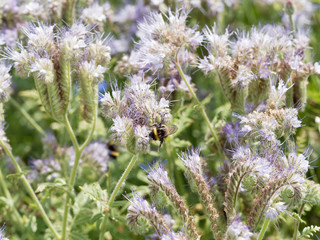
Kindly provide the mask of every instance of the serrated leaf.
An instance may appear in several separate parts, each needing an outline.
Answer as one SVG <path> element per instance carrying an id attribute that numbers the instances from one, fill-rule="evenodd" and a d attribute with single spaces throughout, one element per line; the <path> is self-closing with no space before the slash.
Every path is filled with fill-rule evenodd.
<path id="1" fill-rule="evenodd" d="M 55 183 L 43 183 L 39 184 L 35 192 L 38 193 L 45 191 L 45 190 L 49 192 L 47 193 L 51 193 L 54 190 L 60 190 L 67 193 L 72 200 L 73 202 L 75 197 L 70 188 L 68 184 L 62 184 L 59 182 Z"/>
<path id="2" fill-rule="evenodd" d="M 314 206 L 319 206 L 320 204 L 320 184 L 316 183 L 315 182 L 311 180 L 307 180 L 304 184 L 306 191 L 304 192 L 306 192 L 305 196 L 303 200 L 304 202 L 310 204 Z"/>
<path id="3" fill-rule="evenodd" d="M 294 212 L 292 212 L 291 215 L 295 220 L 301 222 L 299 223 L 307 224 L 306 221 L 305 221 L 300 217 L 302 216 L 298 216 L 300 215 Z"/>
<path id="4" fill-rule="evenodd" d="M 7 175 L 6 178 L 8 179 L 12 178 L 15 179 L 19 178 L 23 175 L 26 175 L 28 173 L 24 171 L 20 173 L 15 173 Z"/>
<path id="5" fill-rule="evenodd" d="M 84 195 L 85 194 L 92 200 L 96 203 L 98 208 L 101 211 L 99 212 L 103 212 L 105 207 L 106 206 L 108 197 L 107 196 L 107 192 L 106 190 L 102 190 L 99 184 L 98 183 L 94 183 L 89 185 L 85 185 L 82 187 L 79 188 L 83 191 Z"/>
<path id="6" fill-rule="evenodd" d="M 299 235 L 299 239 L 308 238 L 312 237 L 313 236 L 315 232 L 319 232 L 320 231 L 320 227 L 319 226 L 315 226 L 311 225 L 312 226 L 305 227 L 302 231 L 301 235 Z"/>

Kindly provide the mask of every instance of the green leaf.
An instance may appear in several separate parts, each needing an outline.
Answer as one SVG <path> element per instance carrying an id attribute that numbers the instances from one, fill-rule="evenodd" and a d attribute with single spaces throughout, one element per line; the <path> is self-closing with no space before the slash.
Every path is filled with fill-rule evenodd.
<path id="1" fill-rule="evenodd" d="M 299 234 L 299 239 L 300 239 L 306 238 L 311 239 L 309 238 L 313 236 L 315 232 L 319 232 L 320 231 L 320 227 L 319 226 L 315 226 L 311 225 L 312 226 L 305 227 L 302 232 L 300 236 Z"/>
<path id="2" fill-rule="evenodd" d="M 292 212 L 291 214 L 291 218 L 292 216 L 295 220 L 300 222 L 304 224 L 307 224 L 306 221 L 305 221 L 300 217 L 302 216 L 298 216 L 300 215 L 294 212 Z"/>
<path id="3" fill-rule="evenodd" d="M 310 180 L 306 180 L 306 181 L 304 184 L 306 191 L 304 192 L 306 192 L 305 196 L 303 200 L 304 202 L 310 204 L 314 206 L 320 206 L 320 184 L 313 182 L 315 181 Z"/>
<path id="4" fill-rule="evenodd" d="M 13 201 L 8 199 L 4 197 L 0 197 L 0 206 L 6 206 L 10 208 L 13 206 Z"/>
<path id="5" fill-rule="evenodd" d="M 104 217 L 104 214 L 102 213 L 98 213 L 94 215 L 93 215 L 89 221 L 90 224 L 92 224 L 99 220 L 100 218 Z"/>
<path id="6" fill-rule="evenodd" d="M 26 175 L 27 173 L 27 171 L 23 171 L 20 173 L 15 173 L 7 175 L 6 178 L 10 179 L 11 178 L 15 179 L 19 178 L 23 175 Z"/>
<path id="7" fill-rule="evenodd" d="M 97 206 L 101 213 L 102 212 L 103 212 L 107 203 L 107 199 L 108 199 L 106 190 L 102 190 L 99 184 L 98 183 L 94 183 L 89 185 L 85 185 L 82 187 L 79 188 L 83 191 L 83 193 L 86 195 L 97 204 Z"/>
<path id="8" fill-rule="evenodd" d="M 61 183 L 61 182 L 50 183 L 46 182 L 48 183 L 40 183 L 35 191 L 37 193 L 44 192 L 42 191 L 47 191 L 47 194 L 51 194 L 51 192 L 55 190 L 59 190 L 68 194 L 72 200 L 73 202 L 75 198 L 75 197 L 70 188 L 68 184 Z"/>
<path id="9" fill-rule="evenodd" d="M 82 208 L 73 219 L 72 225 L 72 229 L 77 229 L 77 228 L 82 226 L 89 222 L 92 217 L 92 209 L 86 208 Z"/>
<path id="10" fill-rule="evenodd" d="M 127 204 L 129 202 L 126 200 L 122 200 L 124 201 L 116 201 L 112 204 L 112 208 L 113 207 L 123 206 Z"/>

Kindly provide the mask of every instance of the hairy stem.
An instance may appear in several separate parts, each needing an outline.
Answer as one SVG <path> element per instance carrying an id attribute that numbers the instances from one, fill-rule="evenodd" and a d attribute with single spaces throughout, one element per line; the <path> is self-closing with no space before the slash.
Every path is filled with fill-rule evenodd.
<path id="1" fill-rule="evenodd" d="M 132 156 L 131 160 L 123 173 L 121 177 L 117 183 L 108 201 L 107 206 L 107 210 L 104 217 L 103 221 L 101 225 L 100 230 L 99 240 L 103 240 L 106 229 L 108 217 L 109 208 L 111 207 L 122 185 L 133 168 L 138 158 L 138 154 L 137 154 L 133 156 Z"/>
<path id="2" fill-rule="evenodd" d="M 200 107 L 201 113 L 209 128 L 212 136 L 220 152 L 222 152 L 221 146 L 220 145 L 218 136 L 213 127 L 209 119 L 205 110 L 205 108 L 201 102 L 200 102 L 192 88 L 188 82 L 182 69 L 178 60 L 178 56 L 175 63 L 175 65 L 181 77 L 184 81 L 188 88 L 193 98 L 196 102 L 199 107 Z"/>
<path id="3" fill-rule="evenodd" d="M 238 195 L 241 184 L 241 183 L 243 179 L 248 173 L 249 172 L 245 172 L 240 178 L 240 180 L 239 180 L 237 185 L 235 194 L 234 195 L 233 205 L 233 209 L 236 210 L 236 206 L 237 200 Z"/>
<path id="4" fill-rule="evenodd" d="M 73 23 L 74 18 L 75 6 L 76 0 L 67 0 L 67 1 L 64 5 L 63 10 L 63 14 L 62 14 L 64 22 L 68 25 L 71 26 Z"/>
<path id="5" fill-rule="evenodd" d="M 68 117 L 66 113 L 65 116 L 65 124 L 68 134 L 69 134 L 74 147 L 75 155 L 74 164 L 69 181 L 69 185 L 72 189 L 74 186 L 76 178 L 76 175 L 78 167 L 81 154 L 84 149 L 88 144 L 91 140 L 96 127 L 97 115 L 97 105 L 96 103 L 93 123 L 90 132 L 87 138 L 84 143 L 80 147 L 76 137 L 68 119 Z M 70 197 L 68 194 L 66 197 L 64 208 L 63 222 L 62 229 L 62 240 L 66 239 L 67 222 L 68 218 L 69 210 L 69 205 Z"/>
<path id="6" fill-rule="evenodd" d="M 297 240 L 298 233 L 300 222 L 299 220 L 296 220 L 295 227 L 294 231 L 293 240 Z M 301 217 L 303 209 L 305 205 L 305 203 L 302 203 L 301 207 L 300 208 L 298 213 L 299 217 Z"/>
<path id="7" fill-rule="evenodd" d="M 269 218 L 265 218 L 265 220 L 263 224 L 263 226 L 260 232 L 257 240 L 262 240 L 267 229 L 269 224 L 270 220 Z"/>
<path id="8" fill-rule="evenodd" d="M 37 122 L 31 117 L 29 113 L 22 108 L 21 107 L 17 101 L 12 98 L 11 97 L 9 101 L 15 106 L 13 107 L 16 107 L 26 119 L 40 134 L 44 136 L 48 136 L 47 135 L 45 132 Z"/>
<path id="9" fill-rule="evenodd" d="M 60 239 L 60 235 L 58 233 L 55 229 L 49 218 L 46 213 L 37 197 L 27 179 L 23 173 L 20 167 L 20 166 L 6 144 L 0 138 L 0 144 L 3 148 L 6 153 L 12 161 L 15 167 L 17 172 L 22 175 L 20 177 L 24 185 L 32 199 L 36 205 L 43 219 L 49 228 L 52 232 L 56 239 Z"/>

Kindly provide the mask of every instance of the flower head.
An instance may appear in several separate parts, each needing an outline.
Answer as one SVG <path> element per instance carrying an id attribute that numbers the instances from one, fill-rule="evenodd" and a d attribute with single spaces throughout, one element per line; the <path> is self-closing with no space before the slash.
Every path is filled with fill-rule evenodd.
<path id="1" fill-rule="evenodd" d="M 127 146 L 130 149 L 135 152 L 145 152 L 149 150 L 149 143 L 150 139 L 149 136 L 150 128 L 156 124 L 160 123 L 165 124 L 169 123 L 171 120 L 171 116 L 169 106 L 169 101 L 163 98 L 158 101 L 154 92 L 151 88 L 151 84 L 147 83 L 144 78 L 139 75 L 133 75 L 130 79 L 130 83 L 124 88 L 123 95 L 115 86 L 111 93 L 106 92 L 101 100 L 102 112 L 105 117 L 113 119 L 114 123 L 111 128 L 115 141 Z"/>
<path id="2" fill-rule="evenodd" d="M 81 23 L 74 23 L 72 26 L 59 29 L 57 25 L 47 25 L 39 22 L 31 25 L 24 29 L 28 44 L 24 47 L 20 44 L 17 49 L 7 49 L 7 57 L 13 61 L 15 69 L 20 75 L 25 76 L 31 75 L 34 77 L 39 95 L 42 103 L 46 111 L 57 121 L 63 121 L 63 116 L 67 109 L 70 99 L 70 89 L 72 85 L 70 76 L 72 71 L 79 84 L 83 112 L 82 116 L 88 122 L 93 121 L 94 111 L 97 97 L 96 94 L 99 82 L 103 80 L 106 69 L 106 65 L 110 62 L 110 48 L 107 46 L 108 38 L 89 30 L 87 26 Z"/>
<path id="3" fill-rule="evenodd" d="M 241 219 L 237 218 L 238 219 L 234 219 L 227 229 L 226 234 L 229 237 L 226 239 L 235 240 L 250 240 L 253 235 L 253 234 L 248 226 L 241 222 Z"/>
<path id="4" fill-rule="evenodd" d="M 188 151 L 184 152 L 183 152 L 179 155 L 178 155 L 180 159 L 184 162 L 185 166 L 187 167 L 189 171 L 193 172 L 195 174 L 202 174 L 202 170 L 200 154 L 200 149 L 195 148 L 197 149 L 192 149 Z"/>
<path id="5" fill-rule="evenodd" d="M 7 240 L 9 239 L 5 237 L 5 232 L 4 234 L 5 228 L 5 223 L 0 229 L 0 240 Z"/>
<path id="6" fill-rule="evenodd" d="M 169 66 L 175 59 L 180 50 L 187 47 L 194 49 L 198 47 L 202 40 L 202 35 L 193 28 L 188 27 L 186 24 L 187 17 L 189 12 L 184 10 L 178 11 L 175 12 L 169 11 L 165 19 L 162 14 L 154 12 L 144 19 L 138 26 L 138 37 L 140 37 L 140 41 L 136 43 L 136 48 L 134 53 L 136 56 L 134 65 L 137 65 L 141 69 L 150 70 L 155 72 Z"/>
<path id="7" fill-rule="evenodd" d="M 6 62 L 1 61 L 0 64 L 0 102 L 4 102 L 8 100 L 10 88 L 11 82 L 11 76 L 9 72 L 11 68 L 11 65 L 4 63 Z"/>
<path id="8" fill-rule="evenodd" d="M 271 219 L 269 220 L 273 220 L 275 219 L 283 212 L 287 209 L 287 207 L 284 202 L 271 200 L 270 201 L 268 205 L 267 210 L 265 214 L 265 217 Z"/>
<path id="9" fill-rule="evenodd" d="M 217 71 L 224 93 L 236 110 L 245 111 L 245 103 L 240 104 L 239 101 L 244 101 L 257 106 L 263 102 L 268 95 L 264 93 L 269 90 L 270 84 L 278 90 L 272 89 L 273 95 L 271 96 L 269 104 L 273 101 L 281 101 L 273 104 L 283 105 L 284 92 L 289 89 L 279 81 L 272 80 L 269 84 L 269 79 L 274 75 L 286 78 L 292 73 L 291 77 L 292 83 L 299 85 L 305 84 L 304 79 L 313 72 L 317 72 L 317 67 L 306 61 L 305 57 L 305 53 L 308 48 L 309 37 L 300 31 L 295 39 L 284 27 L 267 25 L 259 29 L 253 26 L 249 31 L 240 32 L 236 30 L 234 34 L 230 34 L 228 30 L 223 34 L 218 34 L 215 26 L 210 32 L 208 28 L 204 31 L 206 39 L 209 44 L 208 49 L 209 55 L 199 60 L 198 67 L 206 73 Z M 299 90 L 299 94 L 303 95 L 303 90 Z M 280 99 L 274 99 L 277 93 Z"/>
<path id="10" fill-rule="evenodd" d="M 158 233 L 168 233 L 170 228 L 167 224 L 167 222 L 163 216 L 157 210 L 154 206 L 150 206 L 148 202 L 136 193 L 133 193 L 133 198 L 129 199 L 130 203 L 128 210 L 127 218 L 127 222 L 131 230 L 140 233 L 145 233 L 149 227 L 149 222 L 156 229 Z"/>

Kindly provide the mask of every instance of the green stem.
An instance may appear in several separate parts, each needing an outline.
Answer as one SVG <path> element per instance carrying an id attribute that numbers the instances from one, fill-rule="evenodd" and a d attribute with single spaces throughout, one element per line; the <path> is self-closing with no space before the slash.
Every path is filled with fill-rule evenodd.
<path id="1" fill-rule="evenodd" d="M 54 235 L 56 239 L 60 239 L 60 235 L 58 233 L 55 229 L 49 218 L 46 213 L 37 197 L 27 179 L 23 173 L 18 163 L 12 153 L 11 150 L 9 150 L 8 146 L 0 138 L 0 144 L 8 156 L 9 156 L 13 163 L 18 173 L 21 174 L 21 177 L 20 177 L 23 183 L 34 202 L 38 208 L 43 219 Z"/>
<path id="2" fill-rule="evenodd" d="M 297 240 L 298 231 L 299 229 L 300 221 L 298 220 L 296 220 L 295 227 L 294 231 L 293 240 Z M 305 203 L 302 203 L 302 204 L 298 213 L 299 215 L 300 218 L 302 213 L 302 212 L 305 205 Z"/>
<path id="3" fill-rule="evenodd" d="M 122 185 L 131 171 L 135 164 L 138 158 L 138 154 L 137 154 L 133 156 L 130 162 L 117 183 L 108 201 L 107 205 L 107 209 L 109 210 L 113 203 Z M 100 231 L 99 240 L 103 240 L 106 229 L 108 217 L 108 211 L 106 211 L 103 221 L 101 225 Z"/>
<path id="4" fill-rule="evenodd" d="M 64 207 L 63 223 L 62 228 L 62 235 L 61 239 L 63 240 L 66 239 L 67 222 L 68 218 L 69 210 L 69 204 L 70 198 L 69 194 L 67 194 Z M 80 150 L 75 148 L 75 158 L 71 176 L 69 182 L 69 186 L 72 187 L 74 186 L 75 178 L 78 164 L 80 159 L 81 154 Z"/>
<path id="5" fill-rule="evenodd" d="M 19 226 L 19 229 L 22 230 L 23 228 L 23 220 L 16 208 L 14 204 L 13 198 L 12 197 L 8 189 L 5 181 L 1 169 L 0 171 L 0 184 L 4 192 L 5 197 L 10 201 L 12 202 L 12 206 L 10 206 L 12 209 L 13 214 L 14 214 L 16 219 Z"/>
<path id="6" fill-rule="evenodd" d="M 64 6 L 63 10 L 63 14 L 62 14 L 64 22 L 68 25 L 71 26 L 73 24 L 74 16 L 75 2 L 77 1 L 73 0 L 67 0 L 67 1 Z"/>
<path id="7" fill-rule="evenodd" d="M 177 69 L 181 77 L 184 81 L 188 88 L 193 98 L 196 102 L 199 107 L 200 107 L 201 113 L 209 128 L 212 136 L 220 152 L 222 152 L 222 151 L 217 134 L 213 128 L 211 123 L 207 115 L 204 107 L 202 103 L 200 102 L 192 88 L 188 82 L 182 69 L 179 63 L 178 58 L 175 63 Z"/>
<path id="8" fill-rule="evenodd" d="M 168 143 L 164 145 L 166 155 L 167 161 L 168 159 L 169 174 L 169 178 L 170 178 L 173 185 L 175 185 L 175 177 L 174 170 L 175 170 L 173 158 L 171 156 L 171 147 L 169 150 L 169 142 L 166 142 Z"/>
<path id="9" fill-rule="evenodd" d="M 292 32 L 292 35 L 295 39 L 295 25 L 293 19 L 292 15 L 293 16 L 292 14 L 289 14 L 289 19 Z"/>
<path id="10" fill-rule="evenodd" d="M 32 126 L 42 135 L 46 137 L 48 135 L 45 132 L 36 121 L 32 118 L 28 112 L 27 112 L 22 108 L 21 107 L 17 101 L 12 98 L 11 97 L 9 101 L 21 112 L 21 113 Z"/>
<path id="11" fill-rule="evenodd" d="M 75 183 L 77 171 L 81 154 L 84 149 L 88 144 L 91 140 L 96 127 L 97 115 L 97 110 L 98 104 L 96 104 L 95 109 L 93 122 L 90 133 L 84 143 L 80 147 L 76 137 L 68 119 L 68 117 L 66 113 L 64 119 L 65 120 L 65 124 L 68 134 L 69 134 L 74 147 L 75 153 L 75 157 L 74 164 L 69 181 L 69 186 L 73 189 Z M 68 194 L 66 197 L 64 208 L 63 222 L 62 229 L 62 240 L 66 239 L 67 222 L 68 218 L 69 210 L 69 205 L 70 197 Z"/>
<path id="12" fill-rule="evenodd" d="M 67 114 L 65 114 L 64 118 L 65 126 L 70 137 L 73 145 L 75 149 L 76 150 L 74 151 L 79 150 L 79 144 L 76 137 L 71 125 L 68 118 Z"/>
<path id="13" fill-rule="evenodd" d="M 286 95 L 286 103 L 287 107 L 292 107 L 293 105 L 293 93 L 294 95 L 293 89 L 294 91 L 293 87 L 293 83 L 292 79 L 293 75 L 293 73 L 292 71 L 288 80 L 287 85 L 288 89 Z"/>
<path id="14" fill-rule="evenodd" d="M 270 220 L 269 218 L 265 218 L 265 220 L 263 224 L 263 226 L 260 232 L 257 240 L 262 240 L 267 229 L 269 224 Z"/>
<path id="15" fill-rule="evenodd" d="M 98 116 L 97 117 L 98 109 L 98 103 L 95 104 L 94 113 L 94 118 L 91 130 L 87 138 L 84 143 L 80 146 L 80 151 L 82 152 L 83 150 L 88 144 L 91 140 L 93 136 L 96 126 L 96 124 Z"/>
<path id="16" fill-rule="evenodd" d="M 76 172 L 79 162 L 81 154 L 78 142 L 73 130 L 70 124 L 67 114 L 65 114 L 64 118 L 65 126 L 70 137 L 74 147 L 75 155 L 74 163 L 69 181 L 69 186 L 72 190 L 75 180 Z M 69 210 L 69 206 L 70 196 L 67 194 L 64 207 L 64 211 L 62 229 L 62 235 L 61 239 L 63 240 L 66 239 L 67 222 L 68 218 Z"/>
<path id="17" fill-rule="evenodd" d="M 244 173 L 240 178 L 240 180 L 239 180 L 237 185 L 235 194 L 234 199 L 233 208 L 235 212 L 236 210 L 237 197 L 239 192 L 239 191 L 242 180 L 248 173 Z"/>

